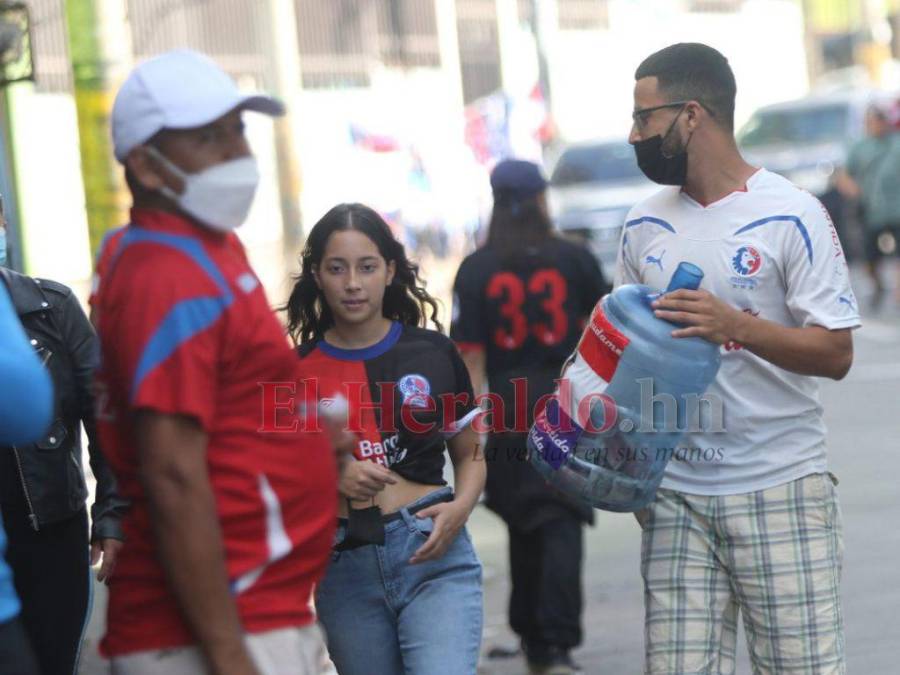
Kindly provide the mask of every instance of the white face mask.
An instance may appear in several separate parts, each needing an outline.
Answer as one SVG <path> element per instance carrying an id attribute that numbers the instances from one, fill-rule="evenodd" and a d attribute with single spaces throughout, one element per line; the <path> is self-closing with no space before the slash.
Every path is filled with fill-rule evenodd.
<path id="1" fill-rule="evenodd" d="M 184 182 L 184 190 L 180 195 L 165 185 L 159 191 L 177 204 L 185 212 L 211 228 L 223 232 L 234 230 L 245 222 L 250 210 L 260 178 L 256 158 L 248 156 L 215 165 L 197 173 L 186 173 L 161 154 L 155 147 L 147 146 L 148 150 L 170 171 Z"/>

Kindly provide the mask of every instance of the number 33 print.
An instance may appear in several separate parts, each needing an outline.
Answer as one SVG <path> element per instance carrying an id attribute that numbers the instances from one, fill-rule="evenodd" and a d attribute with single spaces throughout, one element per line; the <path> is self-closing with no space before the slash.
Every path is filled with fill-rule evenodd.
<path id="1" fill-rule="evenodd" d="M 508 327 L 498 327 L 493 334 L 494 343 L 501 349 L 513 350 L 521 348 L 530 332 L 542 345 L 551 346 L 558 344 L 566 337 L 568 329 L 568 318 L 563 308 L 563 304 L 567 297 L 567 282 L 557 269 L 546 268 L 535 271 L 526 282 L 512 272 L 501 272 L 492 276 L 487 286 L 486 294 L 489 299 L 502 301 L 499 311 L 501 316 L 508 321 Z M 538 321 L 529 326 L 527 318 L 523 312 L 523 307 L 526 301 L 538 301 L 548 321 Z"/>

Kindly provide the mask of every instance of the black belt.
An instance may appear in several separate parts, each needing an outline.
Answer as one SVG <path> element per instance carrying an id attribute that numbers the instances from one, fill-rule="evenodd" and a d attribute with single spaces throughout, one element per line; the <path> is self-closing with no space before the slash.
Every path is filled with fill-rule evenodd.
<path id="1" fill-rule="evenodd" d="M 407 512 L 411 515 L 437 504 L 453 501 L 454 497 L 452 493 L 450 493 L 422 504 L 408 508 Z M 387 514 L 382 517 L 382 521 L 386 524 L 398 520 L 402 518 L 402 509 L 397 511 Z M 347 525 L 347 518 L 338 518 L 339 525 Z"/>

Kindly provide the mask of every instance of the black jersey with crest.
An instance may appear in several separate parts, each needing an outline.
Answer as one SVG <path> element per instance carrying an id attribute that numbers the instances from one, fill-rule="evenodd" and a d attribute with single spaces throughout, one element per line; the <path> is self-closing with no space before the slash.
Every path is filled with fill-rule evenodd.
<path id="1" fill-rule="evenodd" d="M 323 340 L 297 348 L 302 361 L 302 377 L 307 382 L 314 381 L 320 398 L 327 404 L 341 396 L 348 401 L 348 427 L 359 439 L 354 453 L 357 460 L 373 461 L 389 468 L 408 480 L 428 485 L 443 485 L 444 452 L 447 440 L 471 423 L 477 413 L 469 375 L 455 346 L 447 337 L 435 331 L 394 322 L 382 341 L 363 349 L 341 349 Z"/>

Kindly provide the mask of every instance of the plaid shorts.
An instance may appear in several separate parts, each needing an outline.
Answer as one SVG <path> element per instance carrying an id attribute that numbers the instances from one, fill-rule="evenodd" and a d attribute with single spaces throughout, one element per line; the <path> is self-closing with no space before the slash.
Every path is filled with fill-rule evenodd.
<path id="1" fill-rule="evenodd" d="M 843 548 L 840 510 L 832 474 L 812 474 L 789 483 L 753 493 L 722 496 L 696 496 L 661 488 L 654 503 L 635 514 L 642 528 L 641 568 L 645 591 L 645 674 L 734 674 L 738 612 L 742 613 L 754 674 L 845 674 L 843 626 L 839 587 Z"/>

